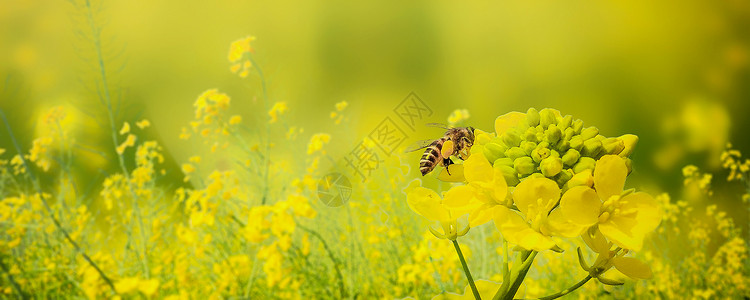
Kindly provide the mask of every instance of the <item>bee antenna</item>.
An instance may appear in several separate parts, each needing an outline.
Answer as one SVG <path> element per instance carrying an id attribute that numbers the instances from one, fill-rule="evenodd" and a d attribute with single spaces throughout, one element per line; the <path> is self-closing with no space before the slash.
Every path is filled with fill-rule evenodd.
<path id="1" fill-rule="evenodd" d="M 468 128 L 473 134 L 475 130 L 475 128 L 471 126 L 470 126 L 468 126 Z"/>

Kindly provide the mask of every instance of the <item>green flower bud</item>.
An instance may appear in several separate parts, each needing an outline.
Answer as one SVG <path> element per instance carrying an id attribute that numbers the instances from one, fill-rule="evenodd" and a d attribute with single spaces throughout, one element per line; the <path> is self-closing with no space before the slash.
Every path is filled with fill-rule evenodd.
<path id="1" fill-rule="evenodd" d="M 586 170 L 593 170 L 597 161 L 592 158 L 588 157 L 581 157 L 578 162 L 573 167 L 573 172 L 577 174 L 582 172 Z"/>
<path id="2" fill-rule="evenodd" d="M 554 114 L 554 110 L 548 108 L 544 108 L 546 109 L 543 109 L 539 112 L 540 116 L 540 125 L 545 128 L 552 124 L 557 124 L 556 115 Z"/>
<path id="3" fill-rule="evenodd" d="M 571 138 L 575 135 L 575 130 L 569 127 L 564 130 L 562 140 L 570 142 Z"/>
<path id="4" fill-rule="evenodd" d="M 534 163 L 531 158 L 527 156 L 523 156 L 518 158 L 514 160 L 514 168 L 519 175 L 524 176 L 533 173 L 536 169 L 536 167 Z"/>
<path id="5" fill-rule="evenodd" d="M 570 115 L 567 115 L 561 119 L 558 125 L 558 126 L 563 132 L 572 125 L 573 119 L 574 118 Z"/>
<path id="6" fill-rule="evenodd" d="M 536 129 L 537 128 L 531 127 L 527 129 L 522 136 L 522 139 L 528 141 L 537 143 L 540 140 L 537 138 L 537 134 Z"/>
<path id="7" fill-rule="evenodd" d="M 526 114 L 526 118 L 528 126 L 533 127 L 539 125 L 540 120 L 540 116 L 539 112 L 535 109 L 533 108 L 529 108 Z"/>
<path id="8" fill-rule="evenodd" d="M 580 152 L 574 149 L 570 149 L 563 155 L 562 160 L 565 166 L 572 166 L 579 160 L 580 156 Z"/>
<path id="9" fill-rule="evenodd" d="M 558 151 L 563 152 L 567 151 L 570 147 L 570 145 L 569 141 L 568 141 L 561 139 L 557 144 L 555 147 Z"/>
<path id="10" fill-rule="evenodd" d="M 625 147 L 625 145 L 623 141 L 617 138 L 608 138 L 603 142 L 603 146 L 606 153 L 608 154 L 617 155 L 623 151 Z"/>
<path id="11" fill-rule="evenodd" d="M 593 138 L 589 139 L 584 142 L 583 149 L 580 151 L 582 155 L 590 157 L 595 157 L 601 152 L 603 148 L 602 143 L 600 140 Z"/>
<path id="12" fill-rule="evenodd" d="M 505 156 L 514 160 L 519 157 L 526 156 L 526 153 L 519 147 L 513 147 L 505 151 Z"/>
<path id="13" fill-rule="evenodd" d="M 546 135 L 546 141 L 548 141 L 550 145 L 551 144 L 556 144 L 558 140 L 562 137 L 562 132 L 555 124 L 551 124 L 548 128 L 545 133 Z"/>
<path id="14" fill-rule="evenodd" d="M 560 158 L 561 156 L 558 151 L 557 151 L 553 149 L 551 149 L 550 152 L 550 157 L 553 157 Z"/>
<path id="15" fill-rule="evenodd" d="M 523 149 L 526 154 L 527 155 L 531 155 L 532 151 L 536 148 L 537 144 L 534 142 L 525 141 L 521 143 L 520 148 Z"/>
<path id="16" fill-rule="evenodd" d="M 540 167 L 541 173 L 545 176 L 549 178 L 554 176 L 561 172 L 563 167 L 562 160 L 558 157 L 553 157 L 551 156 L 541 161 Z"/>
<path id="17" fill-rule="evenodd" d="M 484 146 L 484 148 L 483 153 L 488 160 L 489 161 L 495 161 L 496 159 L 504 157 L 505 155 L 504 153 L 505 151 L 504 147 L 494 143 L 489 143 Z"/>
<path id="18" fill-rule="evenodd" d="M 538 163 L 542 161 L 544 159 L 550 156 L 550 150 L 547 148 L 536 146 L 538 147 L 534 149 L 531 154 L 531 159 L 532 157 L 533 161 Z"/>
<path id="19" fill-rule="evenodd" d="M 623 140 L 624 148 L 619 154 L 621 157 L 627 157 L 631 155 L 639 139 L 638 136 L 631 134 L 626 134 L 621 136 L 617 139 Z"/>
<path id="20" fill-rule="evenodd" d="M 573 128 L 575 133 L 578 134 L 580 134 L 582 130 L 584 124 L 582 120 L 578 119 L 577 119 L 572 123 L 571 128 Z"/>
<path id="21" fill-rule="evenodd" d="M 581 137 L 584 141 L 594 137 L 598 135 L 600 133 L 599 132 L 598 128 L 591 126 L 593 127 L 590 127 L 583 129 L 580 135 L 581 135 Z"/>
<path id="22" fill-rule="evenodd" d="M 475 142 L 475 144 L 479 144 L 483 145 L 488 143 L 491 141 L 492 137 L 488 134 L 483 134 L 479 135 L 476 135 Z"/>
<path id="23" fill-rule="evenodd" d="M 582 149 L 584 140 L 582 139 L 580 135 L 576 135 L 578 136 L 573 136 L 570 141 L 570 148 L 575 149 L 579 151 Z"/>
<path id="24" fill-rule="evenodd" d="M 493 166 L 507 166 L 512 167 L 514 166 L 514 162 L 512 159 L 505 157 L 504 158 L 500 158 L 494 161 Z"/>
<path id="25" fill-rule="evenodd" d="M 517 146 L 520 144 L 521 140 L 520 136 L 514 131 L 516 130 L 508 130 L 507 132 L 503 133 L 502 137 L 501 137 L 505 145 L 512 146 Z"/>
<path id="26" fill-rule="evenodd" d="M 555 181 L 559 184 L 557 185 L 562 186 L 570 180 L 574 175 L 573 171 L 570 169 L 564 169 L 556 176 L 555 177 Z"/>
<path id="27" fill-rule="evenodd" d="M 517 173 L 514 168 L 509 166 L 502 165 L 498 167 L 497 167 L 501 172 L 505 178 L 506 182 L 509 186 L 516 186 L 520 181 L 518 178 Z"/>

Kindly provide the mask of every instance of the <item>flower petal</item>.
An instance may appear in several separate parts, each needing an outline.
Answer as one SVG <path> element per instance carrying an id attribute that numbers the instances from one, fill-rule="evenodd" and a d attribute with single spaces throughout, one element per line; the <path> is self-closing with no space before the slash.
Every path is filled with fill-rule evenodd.
<path id="1" fill-rule="evenodd" d="M 561 192 L 557 184 L 552 180 L 545 178 L 529 178 L 518 184 L 513 193 L 513 198 L 516 205 L 523 214 L 528 216 L 530 211 L 534 211 L 538 212 L 541 209 L 545 208 L 558 200 Z M 542 204 L 537 200 L 542 199 Z M 541 204 L 543 207 L 537 207 Z"/>
<path id="2" fill-rule="evenodd" d="M 603 253 L 608 252 L 610 248 L 610 244 L 599 230 L 594 227 L 587 231 L 582 234 L 582 238 L 589 248 L 598 253 Z"/>
<path id="3" fill-rule="evenodd" d="M 556 245 L 553 240 L 532 229 L 526 221 L 517 213 L 504 206 L 499 205 L 494 207 L 494 215 L 493 219 L 496 226 L 503 236 L 508 242 L 519 246 L 526 249 L 532 249 L 538 251 L 548 250 Z"/>
<path id="4" fill-rule="evenodd" d="M 454 164 L 449 166 L 450 175 L 448 173 L 448 169 L 444 167 L 438 176 L 438 179 L 445 182 L 465 182 L 466 180 L 464 174 L 464 168 L 463 164 Z"/>
<path id="5" fill-rule="evenodd" d="M 474 196 L 474 190 L 472 187 L 465 185 L 458 186 L 454 186 L 444 193 L 442 202 L 446 207 L 451 208 L 463 208 L 469 206 L 473 202 L 477 202 Z"/>
<path id="6" fill-rule="evenodd" d="M 472 211 L 469 217 L 469 226 L 472 228 L 482 225 L 492 220 L 493 216 L 493 208 L 495 205 L 485 204 L 480 207 Z"/>
<path id="7" fill-rule="evenodd" d="M 624 187 L 627 174 L 627 168 L 624 160 L 620 157 L 616 155 L 605 155 L 597 161 L 594 171 L 594 186 L 602 202 L 608 200 L 611 196 L 620 195 Z"/>
<path id="8" fill-rule="evenodd" d="M 649 266 L 643 262 L 635 258 L 629 257 L 614 257 L 612 262 L 616 269 L 625 275 L 631 278 L 636 279 L 650 279 L 652 276 L 652 272 Z"/>
<path id="9" fill-rule="evenodd" d="M 430 220 L 439 221 L 447 221 L 450 219 L 450 215 L 447 209 L 441 204 L 441 200 L 438 194 L 432 190 L 422 187 L 414 187 L 407 195 L 407 203 L 412 210 Z"/>
<path id="10" fill-rule="evenodd" d="M 495 131 L 498 137 L 509 129 L 516 126 L 521 122 L 525 120 L 526 114 L 519 112 L 510 112 L 496 118 L 495 123 Z"/>
<path id="11" fill-rule="evenodd" d="M 493 167 L 493 192 L 495 199 L 498 203 L 505 203 L 505 200 L 508 194 L 508 186 L 504 176 L 501 169 L 499 164 L 498 167 Z"/>
<path id="12" fill-rule="evenodd" d="M 560 204 L 560 209 L 565 218 L 574 223 L 583 226 L 590 226 L 597 223 L 602 203 L 595 191 L 589 187 L 583 186 L 577 186 L 570 189 L 563 194 Z"/>
<path id="13" fill-rule="evenodd" d="M 637 192 L 626 196 L 619 201 L 623 202 L 621 209 L 623 211 L 636 211 L 635 222 L 636 220 L 636 226 L 633 230 L 639 234 L 645 234 L 654 230 L 660 224 L 662 217 L 662 213 L 661 209 L 654 198 L 650 195 L 642 192 Z"/>
<path id="14" fill-rule="evenodd" d="M 488 161 L 481 151 L 479 151 L 471 155 L 464 163 L 464 176 L 468 182 L 481 181 L 491 181 L 493 177 L 493 170 L 492 166 Z"/>
<path id="15" fill-rule="evenodd" d="M 567 237 L 571 238 L 579 236 L 587 227 L 575 223 L 568 220 L 561 211 L 560 209 L 554 209 L 550 214 L 547 219 L 547 223 L 542 226 L 546 226 L 549 231 L 552 235 Z"/>
<path id="16" fill-rule="evenodd" d="M 631 218 L 627 218 L 613 215 L 605 222 L 599 224 L 599 228 L 602 234 L 618 246 L 623 248 L 637 251 L 641 249 L 643 242 L 643 236 L 633 230 L 636 225 L 635 220 Z"/>

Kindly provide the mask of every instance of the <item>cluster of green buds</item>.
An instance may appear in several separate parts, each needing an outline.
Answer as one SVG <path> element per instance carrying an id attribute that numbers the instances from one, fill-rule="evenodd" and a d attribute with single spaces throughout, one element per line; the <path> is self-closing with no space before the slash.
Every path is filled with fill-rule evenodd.
<path id="1" fill-rule="evenodd" d="M 569 115 L 563 116 L 558 110 L 546 108 L 539 111 L 531 107 L 525 114 L 515 112 L 507 115 L 501 116 L 496 121 L 496 135 L 478 135 L 473 152 L 479 150 L 497 168 L 501 169 L 509 186 L 516 186 L 523 178 L 544 177 L 554 180 L 564 190 L 580 185 L 592 185 L 592 172 L 598 159 L 606 154 L 617 155 L 624 157 L 630 173 L 632 163 L 628 157 L 632 152 L 638 140 L 637 136 L 629 134 L 614 138 L 608 138 L 600 134 L 596 127 L 584 127 L 584 122 Z M 498 126 L 502 122 L 505 126 Z"/>

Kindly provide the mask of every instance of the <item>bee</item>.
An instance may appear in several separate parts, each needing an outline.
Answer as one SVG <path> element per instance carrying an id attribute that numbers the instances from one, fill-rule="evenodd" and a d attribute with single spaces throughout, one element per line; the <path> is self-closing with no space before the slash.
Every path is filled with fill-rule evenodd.
<path id="1" fill-rule="evenodd" d="M 435 123 L 432 123 L 427 126 L 439 127 L 447 130 L 442 138 L 431 140 L 426 140 L 417 142 L 417 146 L 406 152 L 410 152 L 425 149 L 420 161 L 420 171 L 423 176 L 429 173 L 438 165 L 445 167 L 449 176 L 450 174 L 448 167 L 454 163 L 450 156 L 454 155 L 462 159 L 466 159 L 468 155 L 468 149 L 474 144 L 474 127 L 458 127 L 450 128 L 444 125 Z M 443 152 L 443 147 L 447 141 L 452 141 L 452 148 Z"/>

